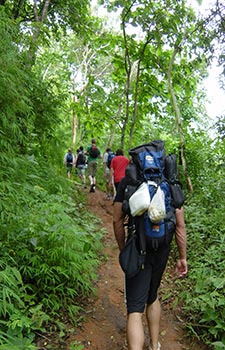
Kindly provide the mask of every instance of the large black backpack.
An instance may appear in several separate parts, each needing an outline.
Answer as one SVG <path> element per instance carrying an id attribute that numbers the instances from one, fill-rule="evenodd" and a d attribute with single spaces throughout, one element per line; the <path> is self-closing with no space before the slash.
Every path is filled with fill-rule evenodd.
<path id="1" fill-rule="evenodd" d="M 90 157 L 96 159 L 94 158 L 98 158 L 98 157 L 100 153 L 100 152 L 97 146 L 96 145 L 92 145 L 89 151 L 89 153 Z"/>
<path id="2" fill-rule="evenodd" d="M 115 155 L 113 151 L 109 151 L 108 153 L 107 166 L 109 170 L 110 168 L 111 163 L 112 159 L 116 156 Z"/>
<path id="3" fill-rule="evenodd" d="M 86 157 L 83 152 L 84 151 L 80 151 L 78 154 L 77 160 L 76 163 L 76 167 L 80 166 L 84 166 L 86 163 Z"/>
<path id="4" fill-rule="evenodd" d="M 73 154 L 69 152 L 67 155 L 66 159 L 67 163 L 68 164 L 72 164 L 73 162 Z"/>
<path id="5" fill-rule="evenodd" d="M 132 163 L 126 168 L 126 175 L 128 184 L 125 190 L 125 197 L 122 208 L 126 214 L 129 214 L 130 220 L 129 218 L 130 227 L 136 226 L 136 231 L 139 232 L 143 242 L 151 242 L 151 246 L 156 250 L 161 245 L 170 241 L 175 228 L 175 208 L 181 207 L 184 201 L 184 197 L 177 179 L 176 157 L 172 156 L 166 156 L 166 152 L 164 146 L 164 142 L 160 140 L 156 140 L 136 147 L 130 150 L 129 153 L 132 158 Z M 142 213 L 141 211 L 140 215 L 132 217 L 130 209 L 131 198 L 141 186 L 145 182 L 149 192 L 150 198 L 149 207 L 158 190 L 163 193 L 165 213 L 164 218 L 158 222 L 152 222 L 149 218 L 149 212 L 147 209 Z M 176 194 L 176 192 L 182 193 L 181 194 L 178 199 L 171 197 Z M 174 191 L 170 190 L 175 186 L 180 191 Z M 142 201 L 142 194 L 138 200 Z M 146 247 L 142 246 L 143 251 Z"/>

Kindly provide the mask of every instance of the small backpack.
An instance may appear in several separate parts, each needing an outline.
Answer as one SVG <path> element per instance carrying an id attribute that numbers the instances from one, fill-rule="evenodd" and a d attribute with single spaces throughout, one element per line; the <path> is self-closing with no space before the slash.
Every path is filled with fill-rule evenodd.
<path id="1" fill-rule="evenodd" d="M 172 180 L 173 176 L 177 179 L 173 172 L 177 170 L 174 163 L 174 156 L 171 162 L 166 160 L 167 158 L 164 146 L 164 141 L 157 140 L 134 148 L 128 151 L 132 158 L 133 163 L 127 167 L 126 174 L 128 181 L 128 185 L 125 191 L 125 197 L 122 208 L 125 213 L 129 214 L 130 218 L 130 226 L 134 227 L 141 237 L 145 237 L 146 242 L 151 244 L 151 247 L 156 250 L 163 244 L 169 243 L 176 226 L 175 211 L 176 207 L 180 207 L 184 203 L 179 202 L 179 206 L 172 198 L 171 186 L 174 186 L 167 177 L 169 173 Z M 135 210 L 130 206 L 135 203 Z M 142 199 L 146 201 L 143 207 Z M 140 203 L 140 211 L 138 207 L 138 200 Z M 133 217 L 132 212 L 136 214 Z M 140 195 L 137 194 L 139 190 Z"/>
<path id="2" fill-rule="evenodd" d="M 67 164 L 72 164 L 73 162 L 73 154 L 72 153 L 68 153 L 66 158 Z"/>
<path id="3" fill-rule="evenodd" d="M 111 151 L 108 152 L 107 167 L 110 169 L 111 162 L 112 160 L 115 156 L 115 154 Z"/>
<path id="4" fill-rule="evenodd" d="M 78 154 L 77 160 L 76 163 L 76 167 L 83 165 L 87 164 L 86 163 L 86 157 L 82 151 L 81 150 Z"/>
<path id="5" fill-rule="evenodd" d="M 99 154 L 99 150 L 97 146 L 93 145 L 92 145 L 90 149 L 89 154 L 91 158 L 98 158 Z"/>

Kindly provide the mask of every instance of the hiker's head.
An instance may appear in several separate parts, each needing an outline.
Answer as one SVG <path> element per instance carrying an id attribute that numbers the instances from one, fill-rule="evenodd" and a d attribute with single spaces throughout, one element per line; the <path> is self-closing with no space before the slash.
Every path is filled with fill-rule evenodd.
<path id="1" fill-rule="evenodd" d="M 72 149 L 70 147 L 68 150 L 69 153 L 72 153 Z"/>
<path id="2" fill-rule="evenodd" d="M 106 151 L 107 152 L 111 152 L 111 148 L 107 148 Z"/>
<path id="3" fill-rule="evenodd" d="M 82 147 L 84 146 L 80 146 L 80 151 L 83 151 L 84 148 Z"/>
<path id="4" fill-rule="evenodd" d="M 124 155 L 123 150 L 121 149 L 117 149 L 116 153 L 117 157 L 119 155 Z"/>
<path id="5" fill-rule="evenodd" d="M 96 144 L 96 142 L 95 138 L 92 138 L 92 142 L 91 140 L 92 144 Z"/>

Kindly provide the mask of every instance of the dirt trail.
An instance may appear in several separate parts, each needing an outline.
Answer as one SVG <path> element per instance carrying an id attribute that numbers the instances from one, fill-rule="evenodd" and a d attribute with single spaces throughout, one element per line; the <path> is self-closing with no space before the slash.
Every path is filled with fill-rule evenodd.
<path id="1" fill-rule="evenodd" d="M 97 297 L 89 302 L 86 309 L 85 314 L 86 319 L 82 325 L 68 340 L 68 344 L 70 344 L 75 341 L 88 350 L 123 350 L 127 349 L 126 340 L 126 311 L 124 301 L 123 284 L 124 278 L 118 262 L 118 249 L 113 235 L 112 218 L 113 207 L 112 202 L 105 199 L 105 195 L 97 189 L 95 193 L 88 193 L 88 204 L 91 211 L 101 218 L 103 225 L 106 230 L 104 241 L 106 252 L 108 259 L 99 269 L 99 278 L 96 284 L 97 293 Z M 179 309 L 172 311 L 170 303 L 166 302 L 162 304 L 162 313 L 160 331 L 160 341 L 162 345 L 162 350 L 207 350 L 204 346 L 188 339 L 183 328 L 183 322 L 179 313 Z M 164 277 L 159 294 L 162 295 L 168 288 L 168 283 Z M 149 340 L 147 333 L 147 327 L 145 327 L 146 339 L 146 350 L 148 349 Z"/>

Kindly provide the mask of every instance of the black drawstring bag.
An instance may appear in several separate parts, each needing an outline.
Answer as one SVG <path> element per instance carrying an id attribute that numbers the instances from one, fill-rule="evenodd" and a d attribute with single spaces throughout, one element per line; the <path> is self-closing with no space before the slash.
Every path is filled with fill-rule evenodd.
<path id="1" fill-rule="evenodd" d="M 122 269 L 128 278 L 131 278 L 135 276 L 140 270 L 144 268 L 144 266 L 145 254 L 140 253 L 138 249 L 137 248 L 137 237 L 134 233 L 133 235 L 129 236 L 126 242 L 125 246 L 121 251 L 119 255 L 119 262 Z"/>
<path id="2" fill-rule="evenodd" d="M 174 208 L 179 208 L 179 209 L 183 206 L 185 199 L 183 192 L 179 183 L 173 183 L 175 184 L 170 184 L 171 200 L 171 202 Z"/>

